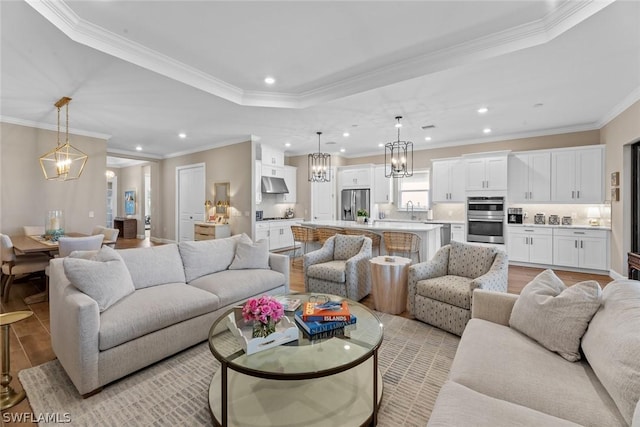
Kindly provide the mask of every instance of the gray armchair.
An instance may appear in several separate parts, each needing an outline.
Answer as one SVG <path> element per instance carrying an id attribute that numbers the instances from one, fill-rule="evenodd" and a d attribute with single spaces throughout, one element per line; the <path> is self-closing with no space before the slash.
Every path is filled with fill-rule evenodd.
<path id="1" fill-rule="evenodd" d="M 304 255 L 303 273 L 304 277 L 305 291 L 338 295 L 357 301 L 368 295 L 371 290 L 371 277 L 369 261 L 372 256 L 372 240 L 364 235 L 346 235 L 338 234 L 327 239 L 322 248 Z"/>
<path id="2" fill-rule="evenodd" d="M 506 293 L 508 280 L 508 259 L 505 252 L 496 248 L 469 244 L 453 241 L 448 245 L 444 246 L 438 250 L 430 261 L 413 265 L 409 269 L 407 310 L 420 320 L 457 335 L 462 334 L 471 316 L 472 298 L 474 289 L 482 289 Z"/>

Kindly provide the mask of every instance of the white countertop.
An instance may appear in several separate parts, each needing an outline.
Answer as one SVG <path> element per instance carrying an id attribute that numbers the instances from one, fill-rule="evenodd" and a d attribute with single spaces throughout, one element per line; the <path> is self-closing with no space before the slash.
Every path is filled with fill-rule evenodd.
<path id="1" fill-rule="evenodd" d="M 611 227 L 605 226 L 576 225 L 560 225 L 538 224 L 528 224 L 506 224 L 510 227 L 524 227 L 531 228 L 529 227 L 550 228 L 556 228 L 575 229 L 579 229 L 602 230 L 611 230 Z"/>
<path id="2" fill-rule="evenodd" d="M 437 219 L 431 220 L 416 220 L 388 218 L 382 219 L 375 219 L 374 222 L 384 221 L 385 222 L 399 222 L 408 223 L 439 224 L 439 223 L 446 224 L 465 224 L 465 221 L 459 220 L 441 220 Z"/>
<path id="3" fill-rule="evenodd" d="M 347 228 L 362 229 L 373 231 L 396 231 L 419 232 L 427 232 L 439 229 L 443 226 L 439 224 L 426 224 L 422 222 L 374 222 L 373 224 L 369 223 L 358 223 L 355 221 L 343 221 L 321 220 L 315 220 L 313 221 L 307 221 L 301 224 L 303 225 L 322 226 L 327 226 Z"/>

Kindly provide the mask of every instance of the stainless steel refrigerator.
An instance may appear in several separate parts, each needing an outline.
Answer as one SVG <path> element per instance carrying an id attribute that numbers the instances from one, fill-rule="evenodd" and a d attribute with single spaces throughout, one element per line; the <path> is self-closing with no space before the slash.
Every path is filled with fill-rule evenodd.
<path id="1" fill-rule="evenodd" d="M 370 189 L 355 189 L 353 190 L 342 190 L 341 201 L 341 219 L 344 220 L 352 221 L 356 220 L 357 211 L 360 209 L 365 209 L 369 215 L 370 213 Z"/>

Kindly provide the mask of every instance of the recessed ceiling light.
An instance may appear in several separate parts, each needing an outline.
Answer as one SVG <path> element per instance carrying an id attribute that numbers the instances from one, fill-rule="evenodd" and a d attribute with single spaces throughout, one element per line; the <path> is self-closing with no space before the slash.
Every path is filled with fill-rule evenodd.
<path id="1" fill-rule="evenodd" d="M 428 137 L 425 137 L 425 141 L 431 141 L 432 138 L 430 136 L 426 136 Z"/>
<path id="2" fill-rule="evenodd" d="M 477 110 L 477 111 L 479 114 L 483 114 L 488 112 L 488 108 L 486 107 L 482 107 Z"/>
<path id="3" fill-rule="evenodd" d="M 384 147 L 384 143 L 380 143 L 379 142 L 378 147 Z"/>
<path id="4" fill-rule="evenodd" d="M 492 132 L 493 131 L 489 128 L 485 128 L 484 130 L 483 128 L 483 133 L 487 134 Z"/>
<path id="5" fill-rule="evenodd" d="M 545 104 L 541 103 L 537 103 L 533 105 L 534 108 L 538 108 L 543 106 Z"/>
<path id="6" fill-rule="evenodd" d="M 288 142 L 286 143 L 285 144 L 286 147 L 290 147 L 291 145 L 292 144 Z"/>
<path id="7" fill-rule="evenodd" d="M 142 151 L 142 147 L 138 145 L 135 149 L 138 151 Z"/>
<path id="8" fill-rule="evenodd" d="M 343 135 L 343 137 L 348 137 L 350 136 L 349 132 L 344 132 Z"/>
<path id="9" fill-rule="evenodd" d="M 265 83 L 271 85 L 275 83 L 275 78 L 268 76 L 264 79 L 264 81 Z"/>
<path id="10" fill-rule="evenodd" d="M 187 134 L 183 132 L 178 134 L 179 138 L 184 139 L 185 139 L 187 135 L 185 135 Z"/>
<path id="11" fill-rule="evenodd" d="M 341 152 L 343 153 L 347 151 L 346 150 L 345 148 L 341 148 L 340 151 Z"/>

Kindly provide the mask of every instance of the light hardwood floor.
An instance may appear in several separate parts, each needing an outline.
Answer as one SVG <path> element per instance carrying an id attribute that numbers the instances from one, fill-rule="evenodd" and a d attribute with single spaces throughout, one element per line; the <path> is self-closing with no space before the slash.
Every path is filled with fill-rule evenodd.
<path id="1" fill-rule="evenodd" d="M 39 365 L 56 358 L 51 347 L 49 324 L 49 308 L 48 303 L 40 303 L 27 306 L 23 301 L 24 297 L 41 291 L 45 281 L 36 279 L 13 286 L 9 301 L 1 305 L 2 313 L 20 310 L 31 310 L 35 313 L 30 318 L 12 325 L 10 334 L 11 360 L 11 374 L 14 378 L 11 384 L 17 390 L 22 389 L 16 374 L 19 370 Z M 515 266 L 509 266 L 509 285 L 508 292 L 518 294 L 526 284 L 538 274 L 543 269 Z M 606 276 L 555 270 L 559 277 L 568 285 L 591 279 L 598 281 L 603 287 L 613 279 Z M 291 272 L 290 277 L 291 291 L 304 292 L 304 285 L 301 259 L 297 258 L 291 265 Z M 154 245 L 147 239 L 143 240 L 131 239 L 118 239 L 116 248 L 146 247 Z M 3 412 L 18 413 L 32 412 L 27 399 L 15 407 Z M 362 302 L 369 307 L 373 308 L 372 296 L 368 296 Z M 32 426 L 36 424 L 24 423 L 8 424 L 15 426 L 21 425 Z M 4 415 L 1 419 L 1 425 L 5 426 Z M 408 317 L 406 312 L 400 315 Z"/>

